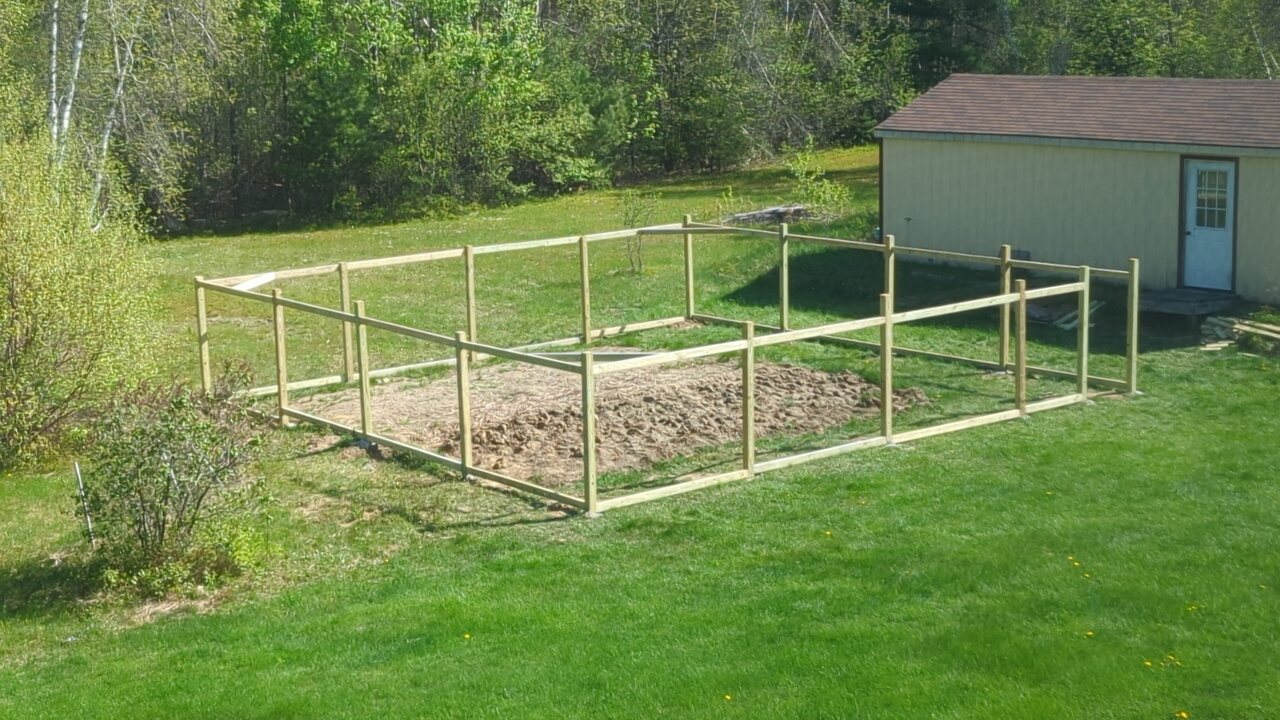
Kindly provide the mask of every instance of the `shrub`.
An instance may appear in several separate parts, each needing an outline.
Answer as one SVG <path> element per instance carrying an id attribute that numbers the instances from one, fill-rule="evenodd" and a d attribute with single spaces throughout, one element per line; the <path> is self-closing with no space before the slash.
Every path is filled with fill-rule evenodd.
<path id="1" fill-rule="evenodd" d="M 813 139 L 810 137 L 805 147 L 786 160 L 785 164 L 792 178 L 793 183 L 792 192 L 798 201 L 806 205 L 815 216 L 829 220 L 847 213 L 852 203 L 852 195 L 849 188 L 825 177 L 825 171 L 816 165 L 816 155 Z"/>
<path id="2" fill-rule="evenodd" d="M 93 430 L 93 463 L 86 479 L 88 501 L 96 532 L 111 571 L 108 580 L 135 585 L 146 594 L 163 594 L 186 584 L 210 584 L 256 563 L 260 541 L 240 522 L 253 500 L 253 485 L 244 474 L 258 444 L 247 401 L 234 397 L 234 390 L 244 386 L 240 372 L 207 395 L 184 384 L 164 385 L 144 384 L 116 399 Z"/>
<path id="3" fill-rule="evenodd" d="M 145 364 L 149 311 L 146 299 L 149 273 L 139 250 L 140 229 L 126 208 L 117 207 L 104 219 L 94 219 L 91 184 L 85 174 L 73 168 L 57 169 L 50 165 L 45 144 L 0 137 L 0 466 L 31 460 L 58 443 L 69 426 L 103 401 L 111 388 Z"/>
<path id="4" fill-rule="evenodd" d="M 617 203 L 623 227 L 631 229 L 650 225 L 661 195 L 656 193 L 645 195 L 634 189 L 625 189 L 618 195 Z M 642 236 L 627 237 L 626 248 L 630 271 L 634 274 L 644 273 L 644 240 Z"/>

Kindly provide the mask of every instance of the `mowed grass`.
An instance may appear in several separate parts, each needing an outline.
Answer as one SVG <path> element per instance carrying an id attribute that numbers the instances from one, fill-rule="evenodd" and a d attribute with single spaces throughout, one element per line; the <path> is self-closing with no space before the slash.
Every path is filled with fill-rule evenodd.
<path id="1" fill-rule="evenodd" d="M 1180 323 L 1147 323 L 1141 398 L 1109 399 L 900 447 L 858 453 L 595 518 L 560 517 L 525 497 L 478 488 L 429 467 L 370 460 L 352 449 L 313 451 L 311 430 L 272 432 L 267 456 L 256 470 L 273 496 L 261 525 L 276 547 L 268 568 L 200 604 L 139 606 L 94 595 L 82 562 L 65 471 L 0 477 L 0 717 L 922 717 L 1237 718 L 1271 718 L 1280 707 L 1280 498 L 1275 461 L 1280 380 L 1274 359 L 1198 351 Z M 174 339 L 173 373 L 192 377 L 190 274 L 221 275 L 451 246 L 604 230 L 619 224 L 610 193 L 565 198 L 455 221 L 286 235 L 173 241 L 153 248 L 166 278 L 162 298 Z M 577 326 L 575 254 L 482 257 L 481 334 L 494 342 L 513 343 L 569 335 Z M 647 273 L 631 275 L 620 247 L 592 246 L 598 324 L 680 313 L 679 247 L 658 240 L 646 247 Z M 699 304 L 708 313 L 772 322 L 775 249 L 769 243 L 725 239 L 699 243 Z M 796 326 L 874 312 L 879 258 L 803 249 L 793 263 Z M 376 315 L 451 332 L 461 316 L 461 270 L 414 267 L 356 278 L 357 293 Z M 1009 406 L 1009 380 L 948 363 L 902 358 L 897 381 L 923 388 L 936 404 L 902 414 L 904 427 Z M 658 223 L 713 205 L 726 186 L 760 204 L 787 198 L 785 177 L 767 170 L 662 186 Z M 251 306 L 218 300 L 214 356 L 251 358 L 263 381 L 270 382 L 269 328 Z M 994 315 L 899 328 L 902 344 L 988 358 L 995 355 Z M 907 307 L 992 292 L 992 275 L 904 265 L 899 282 Z M 291 362 L 299 377 L 334 371 L 338 329 L 291 313 Z M 877 374 L 874 355 L 808 343 L 770 350 L 768 359 Z M 1120 304 L 1112 299 L 1096 327 L 1095 367 L 1112 376 L 1121 370 Z M 874 203 L 874 151 L 825 155 L 829 169 Z M 1031 349 L 1038 363 L 1070 367 L 1074 334 L 1036 326 Z M 684 346 L 734 334 L 730 329 L 645 332 L 622 341 L 644 347 Z M 384 364 L 427 356 L 424 348 L 379 335 L 373 339 Z M 281 285 L 289 295 L 332 302 L 328 280 Z M 1037 392 L 1061 392 L 1061 383 L 1040 382 Z"/>

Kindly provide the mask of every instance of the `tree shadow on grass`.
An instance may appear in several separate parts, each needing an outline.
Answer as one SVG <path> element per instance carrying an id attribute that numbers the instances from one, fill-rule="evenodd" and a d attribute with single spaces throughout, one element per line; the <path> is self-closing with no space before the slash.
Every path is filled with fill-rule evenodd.
<path id="1" fill-rule="evenodd" d="M 840 248 L 794 253 L 790 259 L 790 307 L 850 318 L 874 316 L 880 314 L 880 295 L 884 286 L 883 259 L 878 253 Z M 991 296 L 1000 291 L 995 269 L 982 270 L 901 259 L 897 265 L 896 312 Z M 1106 303 L 1095 315 L 1090 341 L 1091 353 L 1124 355 L 1126 346 L 1126 288 L 1114 283 L 1094 282 L 1091 288 L 1091 298 Z M 1201 333 L 1181 317 L 1144 313 L 1140 322 L 1140 346 L 1143 351 L 1158 351 L 1198 346 Z M 780 274 L 776 267 L 721 298 L 746 306 L 777 306 Z M 946 329 L 997 332 L 998 311 L 989 309 L 912 322 L 912 326 Z M 1075 347 L 1077 333 L 1048 324 L 1028 323 L 1028 339 L 1034 343 L 1071 349 Z M 1027 278 L 1029 287 L 1041 287 L 1074 281 L 1063 275 L 1031 275 L 1019 272 L 1014 277 Z M 1064 296 L 1070 303 L 1075 297 Z"/>
<path id="2" fill-rule="evenodd" d="M 31 558 L 0 566 L 0 618 L 26 618 L 60 614 L 74 610 L 100 590 L 101 570 L 99 563 L 90 558 L 78 556 Z"/>
<path id="3" fill-rule="evenodd" d="M 664 200 L 712 200 L 730 187 L 737 196 L 767 193 L 781 193 L 785 195 L 796 183 L 795 179 L 786 168 L 766 167 L 718 174 L 710 176 L 681 176 L 642 185 L 644 191 L 660 194 Z M 873 164 L 851 168 L 832 169 L 825 172 L 825 179 L 847 186 L 856 191 L 859 187 L 874 186 L 878 181 L 878 168 Z M 694 218 L 704 221 L 708 218 Z"/>

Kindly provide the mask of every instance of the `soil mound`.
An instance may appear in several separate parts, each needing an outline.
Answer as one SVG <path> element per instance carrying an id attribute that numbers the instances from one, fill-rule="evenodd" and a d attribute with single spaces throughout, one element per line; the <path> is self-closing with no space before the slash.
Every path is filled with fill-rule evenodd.
<path id="1" fill-rule="evenodd" d="M 741 372 L 736 362 L 709 361 L 599 376 L 597 382 L 597 439 L 599 472 L 642 468 L 698 450 L 740 441 Z M 473 448 L 476 465 L 550 485 L 577 484 L 582 474 L 580 380 L 576 375 L 519 364 L 503 364 L 473 369 L 472 386 Z M 756 364 L 756 424 L 758 437 L 790 436 L 825 430 L 880 411 L 879 388 L 851 372 L 830 372 L 784 364 Z M 456 386 L 452 376 L 428 381 L 393 381 L 372 388 L 376 432 L 454 456 L 458 454 Z M 299 408 L 350 425 L 358 425 L 359 401 L 355 389 L 298 399 Z M 894 408 L 900 410 L 928 401 L 918 388 L 894 392 Z"/>

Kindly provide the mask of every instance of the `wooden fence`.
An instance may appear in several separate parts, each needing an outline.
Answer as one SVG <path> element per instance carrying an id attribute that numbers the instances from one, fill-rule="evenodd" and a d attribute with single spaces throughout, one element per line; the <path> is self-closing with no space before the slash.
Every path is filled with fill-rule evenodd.
<path id="1" fill-rule="evenodd" d="M 592 514 L 695 490 L 854 451 L 925 438 L 1012 419 L 1089 400 L 1090 388 L 1136 393 L 1138 385 L 1139 260 L 1132 258 L 1125 270 L 1014 260 L 1007 244 L 994 257 L 898 246 L 891 235 L 877 243 L 791 233 L 785 224 L 776 231 L 693 222 L 687 215 L 683 223 L 579 236 L 460 248 L 215 279 L 195 278 L 197 340 L 202 382 L 207 391 L 212 385 L 206 293 L 215 292 L 271 305 L 275 352 L 275 384 L 250 390 L 250 394 L 276 396 L 276 415 L 281 425 L 299 421 L 327 428 L 443 465 L 464 475 L 503 484 Z M 732 471 L 676 478 L 671 484 L 615 497 L 599 498 L 596 439 L 596 378 L 601 375 L 737 354 L 741 368 L 741 462 Z M 800 341 L 836 342 L 877 351 L 881 362 L 880 432 L 829 447 L 761 461 L 756 460 L 755 403 L 755 349 Z M 478 466 L 473 461 L 470 374 L 473 363 L 496 358 L 579 375 L 581 386 L 583 475 L 581 497 Z M 480 342 L 476 298 L 476 255 L 577 245 L 580 262 L 581 334 L 509 349 Z M 600 328 L 592 324 L 590 285 L 590 245 L 597 242 L 666 234 L 683 238 L 685 315 Z M 894 355 L 916 355 L 1013 373 L 1013 408 L 901 432 L 894 429 L 893 380 Z M 695 237 L 728 234 L 769 237 L 779 251 L 778 326 L 772 326 L 697 313 L 694 280 Z M 879 315 L 803 328 L 790 327 L 790 251 L 796 241 L 880 254 L 885 268 Z M 352 301 L 349 274 L 358 270 L 447 260 L 459 260 L 465 279 L 466 329 L 449 336 L 369 317 L 362 301 Z M 433 366 L 456 367 L 460 457 L 452 457 L 379 434 L 373 422 L 371 381 Z M 921 258 L 994 267 L 1000 276 L 998 294 L 934 307 L 895 311 L 897 258 Z M 897 325 L 989 308 L 999 309 L 999 351 L 996 360 L 983 360 L 901 347 L 894 340 Z M 1123 281 L 1127 286 L 1125 378 L 1109 378 L 1089 374 L 1090 286 L 1094 277 Z M 1073 372 L 1028 365 L 1026 346 L 1028 301 L 1075 294 L 1078 305 L 1076 368 Z M 625 333 L 670 326 L 687 321 L 741 327 L 741 339 L 680 350 L 637 354 L 539 353 L 547 348 L 581 345 Z M 285 310 L 307 313 L 341 323 L 343 374 L 290 381 Z M 356 428 L 290 406 L 289 391 L 340 384 L 356 385 L 360 401 L 360 424 Z M 453 350 L 450 358 L 379 369 L 371 368 L 367 333 L 370 327 Z M 256 289 L 275 281 L 326 275 L 337 276 L 340 308 L 331 308 L 286 298 L 278 288 L 267 294 Z M 1027 400 L 1028 374 L 1074 379 L 1074 393 L 1031 402 Z M 1012 276 L 1015 269 L 1070 276 L 1071 281 L 1032 289 Z M 841 337 L 841 333 L 878 328 L 879 342 Z"/>

